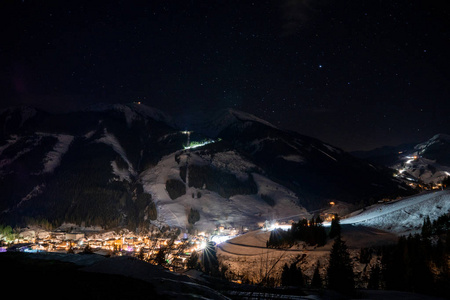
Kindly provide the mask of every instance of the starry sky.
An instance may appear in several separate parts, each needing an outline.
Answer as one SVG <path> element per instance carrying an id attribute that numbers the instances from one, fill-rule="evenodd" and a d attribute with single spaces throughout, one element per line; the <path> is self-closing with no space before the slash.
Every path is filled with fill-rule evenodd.
<path id="1" fill-rule="evenodd" d="M 367 150 L 382 146 L 424 141 L 439 133 L 450 133 L 450 5 L 443 1 L 427 1 L 363 0 L 357 1 L 301 0 L 249 1 L 242 0 L 176 1 L 56 1 L 8 0 L 0 3 L 0 108 L 21 104 L 31 105 L 52 112 L 78 110 L 99 102 L 122 103 L 137 101 L 162 110 L 188 124 L 199 112 L 208 113 L 213 110 L 230 107 L 251 113 L 279 127 L 317 138 L 348 151 Z"/>

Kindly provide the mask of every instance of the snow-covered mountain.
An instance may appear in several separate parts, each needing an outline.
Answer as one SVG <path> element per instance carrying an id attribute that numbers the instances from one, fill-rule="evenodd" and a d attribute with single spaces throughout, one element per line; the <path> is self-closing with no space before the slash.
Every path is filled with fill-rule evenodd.
<path id="1" fill-rule="evenodd" d="M 198 111 L 194 113 L 190 112 L 185 118 L 188 120 L 176 120 L 175 122 L 177 127 L 194 131 L 209 137 L 217 137 L 222 131 L 231 126 L 245 126 L 251 123 L 258 123 L 269 127 L 276 128 L 275 126 L 268 122 L 251 114 L 234 109 L 229 108 L 227 109 L 220 109 L 216 111 Z"/>
<path id="2" fill-rule="evenodd" d="M 192 128 L 177 128 L 175 120 L 159 110 L 135 103 L 130 104 L 98 105 L 83 111 L 64 114 L 50 114 L 25 107 L 4 110 L 0 114 L 0 221 L 10 223 L 50 221 L 58 225 L 62 222 L 82 223 L 107 227 L 126 226 L 132 229 L 148 227 L 150 223 L 160 226 L 168 225 L 185 229 L 210 230 L 219 225 L 238 228 L 254 226 L 268 219 L 284 219 L 306 217 L 318 210 L 327 207 L 330 201 L 339 201 L 355 205 L 372 202 L 382 198 L 410 194 L 412 190 L 393 177 L 390 170 L 364 162 L 337 148 L 316 139 L 281 130 L 269 123 L 250 114 L 234 110 L 220 111 L 205 122 L 199 122 Z"/>
<path id="3" fill-rule="evenodd" d="M 428 140 L 418 144 L 403 145 L 398 147 L 384 148 L 377 149 L 369 152 L 363 152 L 353 153 L 358 157 L 366 159 L 370 161 L 381 163 L 398 171 L 400 177 L 408 181 L 412 181 L 416 182 L 420 181 L 426 184 L 434 183 L 438 183 L 450 175 L 450 135 L 444 134 L 437 134 Z"/>

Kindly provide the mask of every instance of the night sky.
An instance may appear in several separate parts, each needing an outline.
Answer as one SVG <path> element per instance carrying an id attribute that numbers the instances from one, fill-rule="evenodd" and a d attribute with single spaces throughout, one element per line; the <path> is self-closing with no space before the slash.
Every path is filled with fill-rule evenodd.
<path id="1" fill-rule="evenodd" d="M 7 0 L 0 3 L 1 42 L 0 47 L 0 108 L 21 104 L 31 105 L 52 112 L 82 109 L 97 102 L 120 103 L 139 101 L 162 110 L 189 124 L 196 113 L 229 107 L 255 114 L 279 127 L 317 138 L 346 150 L 366 150 L 381 146 L 424 141 L 439 133 L 450 133 L 450 5 L 443 1 L 403 1 L 387 0 L 375 1 L 287 0 L 267 1 L 53 1 Z"/>

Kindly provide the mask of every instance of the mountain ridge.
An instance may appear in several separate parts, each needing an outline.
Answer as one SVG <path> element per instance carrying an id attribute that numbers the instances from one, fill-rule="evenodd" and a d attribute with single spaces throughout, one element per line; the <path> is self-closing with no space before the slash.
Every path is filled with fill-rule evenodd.
<path id="1" fill-rule="evenodd" d="M 450 147 L 450 135 L 443 133 L 438 133 L 426 141 L 400 145 L 396 147 L 388 147 L 375 149 L 371 151 L 352 153 L 357 157 L 395 169 L 400 173 L 399 175 L 409 181 L 418 182 L 426 184 L 437 184 L 450 175 L 450 161 L 449 157 Z"/>
<path id="2" fill-rule="evenodd" d="M 212 139 L 194 130 L 188 134 L 176 125 L 175 120 L 163 112 L 137 103 L 122 105 L 102 105 L 82 111 L 62 114 L 35 114 L 22 122 L 17 116 L 14 124 L 7 110 L 0 114 L 0 191 L 5 196 L 0 203 L 0 222 L 28 222 L 32 220 L 48 220 L 55 223 L 68 222 L 105 226 L 127 226 L 132 229 L 147 228 L 151 225 L 180 227 L 186 230 L 206 228 L 210 229 L 221 224 L 229 226 L 253 226 L 268 218 L 282 218 L 293 215 L 310 217 L 309 211 L 328 208 L 330 201 L 341 201 L 356 206 L 383 198 L 413 193 L 408 187 L 392 177 L 389 169 L 368 164 L 335 147 L 317 139 L 282 130 L 263 120 L 250 114 L 231 109 L 211 114 L 216 136 Z M 184 149 L 188 140 L 201 146 L 193 149 Z M 198 217 L 189 216 L 192 210 Z"/>

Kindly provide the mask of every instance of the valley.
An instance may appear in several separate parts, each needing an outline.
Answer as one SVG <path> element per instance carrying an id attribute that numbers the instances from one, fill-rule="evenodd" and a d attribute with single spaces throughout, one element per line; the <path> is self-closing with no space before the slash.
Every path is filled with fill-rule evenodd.
<path id="1" fill-rule="evenodd" d="M 319 140 L 281 129 L 250 114 L 231 109 L 226 110 L 183 131 L 172 119 L 161 111 L 136 103 L 122 105 L 99 105 L 80 112 L 56 115 L 21 107 L 0 112 L 0 120 L 3 124 L 0 143 L 0 224 L 15 229 L 2 236 L 2 251 L 34 252 L 38 254 L 55 253 L 72 260 L 80 255 L 91 254 L 106 258 L 129 257 L 167 268 L 172 271 L 196 277 L 201 273 L 241 285 L 246 284 L 275 288 L 283 285 L 283 273 L 289 265 L 302 269 L 304 283 L 310 286 L 315 275 L 326 281 L 330 258 L 336 239 L 329 236 L 333 221 L 339 219 L 342 239 L 345 243 L 352 266 L 355 288 L 366 289 L 374 268 L 387 265 L 383 257 L 389 257 L 391 248 L 408 236 L 422 233 L 425 220 L 435 222 L 450 212 L 446 155 L 448 139 L 446 135 L 436 135 L 428 141 L 401 151 L 393 150 L 381 158 L 376 152 L 351 154 Z M 282 246 L 269 246 L 269 239 L 280 230 L 291 232 L 293 225 L 305 221 L 324 231 L 323 244 L 310 244 L 301 240 L 292 241 Z M 209 266 L 202 260 L 211 252 L 214 264 Z M 435 267 L 434 273 L 441 277 L 443 267 Z M 433 238 L 442 242 L 441 234 Z M 390 161 L 385 164 L 375 163 L 382 160 Z"/>

